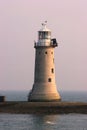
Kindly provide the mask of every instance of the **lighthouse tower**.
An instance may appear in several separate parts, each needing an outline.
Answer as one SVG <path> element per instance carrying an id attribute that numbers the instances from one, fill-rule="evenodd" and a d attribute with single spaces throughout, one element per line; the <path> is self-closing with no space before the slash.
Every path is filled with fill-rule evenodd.
<path id="1" fill-rule="evenodd" d="M 35 42 L 34 49 L 35 47 L 35 68 L 34 79 L 34 83 L 32 89 L 29 94 L 28 99 L 28 101 L 60 101 L 60 96 L 57 90 L 55 80 L 55 72 L 54 55 L 54 50 L 56 46 L 57 48 L 57 44 L 56 39 L 51 39 L 51 30 L 47 29 L 46 24 L 46 22 L 42 24 L 42 29 L 38 31 L 38 42 Z"/>

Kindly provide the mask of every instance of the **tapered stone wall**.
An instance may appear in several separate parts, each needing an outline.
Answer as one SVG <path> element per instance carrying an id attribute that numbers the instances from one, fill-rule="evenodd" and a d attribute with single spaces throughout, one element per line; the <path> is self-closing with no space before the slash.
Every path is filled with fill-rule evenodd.
<path id="1" fill-rule="evenodd" d="M 56 101 L 60 100 L 60 96 L 57 90 L 56 84 L 55 81 L 55 71 L 54 56 L 54 47 L 50 46 L 48 47 L 44 46 L 40 46 L 35 48 L 36 51 L 35 54 L 36 52 L 35 57 L 35 69 L 34 82 L 31 92 L 30 92 L 28 100 L 31 101 L 51 101 L 58 100 Z"/>

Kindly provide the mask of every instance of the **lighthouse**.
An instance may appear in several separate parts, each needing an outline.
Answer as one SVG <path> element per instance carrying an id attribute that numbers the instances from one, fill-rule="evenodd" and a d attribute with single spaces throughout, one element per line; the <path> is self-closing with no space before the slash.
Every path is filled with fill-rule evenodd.
<path id="1" fill-rule="evenodd" d="M 37 101 L 37 102 L 40 101 L 42 102 L 47 101 L 60 101 L 61 99 L 61 98 L 58 91 L 57 90 L 55 79 L 55 64 L 54 51 L 55 47 L 59 46 L 57 44 L 57 43 L 56 39 L 51 39 L 51 30 L 49 30 L 46 26 L 47 22 L 45 22 L 42 24 L 42 28 L 38 31 L 38 41 L 34 43 L 35 53 L 35 64 L 34 79 L 34 83 L 32 88 L 30 92 L 28 97 L 28 101 L 34 101 L 32 102 Z"/>

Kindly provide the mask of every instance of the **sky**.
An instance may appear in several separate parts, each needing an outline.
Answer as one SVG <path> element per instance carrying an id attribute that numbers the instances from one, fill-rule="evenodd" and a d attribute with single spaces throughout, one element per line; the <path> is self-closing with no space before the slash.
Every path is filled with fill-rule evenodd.
<path id="1" fill-rule="evenodd" d="M 87 0 L 0 0 L 0 90 L 30 90 L 32 87 L 34 80 L 34 67 L 35 57 L 34 40 L 38 41 L 37 40 L 37 31 L 41 29 L 41 24 L 45 21 L 47 21 L 47 26 L 52 32 L 52 38 L 56 37 L 58 44 L 58 48 L 55 48 L 55 63 L 56 79 L 57 89 L 60 91 L 66 90 L 77 91 L 87 91 Z"/>

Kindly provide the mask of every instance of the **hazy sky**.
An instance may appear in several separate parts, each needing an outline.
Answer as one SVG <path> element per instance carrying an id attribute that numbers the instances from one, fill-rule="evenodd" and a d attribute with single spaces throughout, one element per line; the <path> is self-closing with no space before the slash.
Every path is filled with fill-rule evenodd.
<path id="1" fill-rule="evenodd" d="M 46 20 L 48 21 L 48 28 L 52 30 L 52 37 L 56 37 L 58 44 L 59 42 L 59 47 L 55 49 L 55 58 L 56 74 L 56 78 L 57 88 L 60 90 L 80 90 L 87 91 L 87 0 L 0 0 L 0 90 L 9 90 L 9 89 L 13 90 L 17 89 L 18 90 L 30 90 L 32 87 L 33 82 L 34 78 L 34 69 L 35 51 L 33 47 L 34 45 L 34 40 L 38 41 L 37 40 L 37 32 L 41 27 L 41 23 Z"/>

